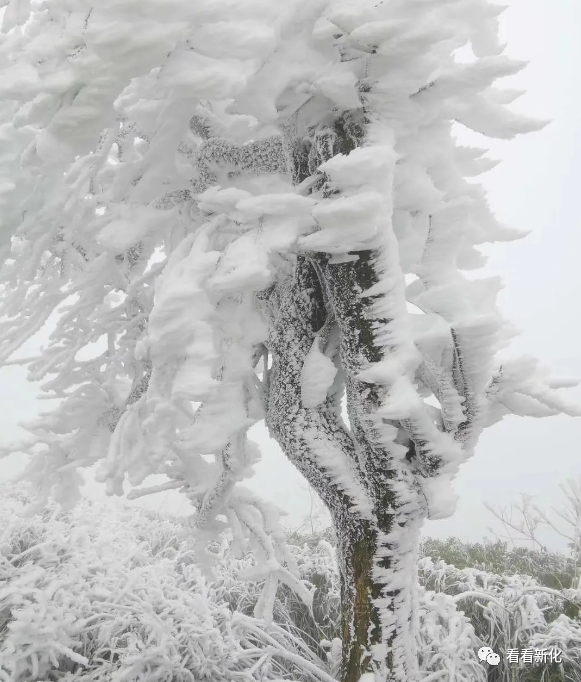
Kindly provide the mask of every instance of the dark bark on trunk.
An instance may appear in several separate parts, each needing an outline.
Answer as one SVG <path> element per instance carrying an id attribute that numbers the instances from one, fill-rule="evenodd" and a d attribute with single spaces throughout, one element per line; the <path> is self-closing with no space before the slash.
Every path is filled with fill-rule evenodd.
<path id="1" fill-rule="evenodd" d="M 355 537 L 349 537 L 338 548 L 338 555 L 341 571 L 341 636 L 343 644 L 341 678 L 342 682 L 356 682 L 368 669 L 371 659 L 369 649 L 370 639 L 375 640 L 380 630 L 379 614 L 372 600 L 378 597 L 378 587 L 373 579 L 373 561 L 376 545 L 376 535 L 367 523 Z"/>
<path id="2" fill-rule="evenodd" d="M 273 359 L 268 378 L 269 398 L 265 424 L 286 455 L 314 488 L 335 518 L 351 523 L 349 511 L 354 503 L 348 491 L 337 485 L 329 471 L 321 465 L 313 451 L 313 444 L 304 437 L 306 427 L 317 434 L 317 440 L 332 451 L 346 463 L 356 460 L 354 444 L 340 417 L 336 396 L 331 394 L 323 404 L 315 408 L 307 408 L 302 404 L 301 387 L 301 375 L 304 359 L 310 349 L 317 334 L 325 323 L 327 314 L 320 284 L 307 258 L 299 257 L 291 277 L 263 294 L 264 307 L 270 320 L 269 351 Z M 354 466 L 351 472 L 363 491 L 363 481 Z"/>
<path id="3" fill-rule="evenodd" d="M 407 558 L 408 572 L 405 576 L 408 586 L 393 590 L 378 569 L 387 569 L 388 574 L 395 574 L 403 568 L 398 559 L 397 553 L 402 547 L 381 542 L 381 535 L 372 524 L 361 522 L 355 534 L 343 533 L 338 548 L 338 559 L 341 576 L 341 635 L 343 647 L 340 682 L 358 682 L 365 672 L 378 672 L 379 679 L 397 682 L 416 682 L 415 630 L 417 623 L 415 586 L 416 578 L 413 564 L 417 561 L 417 552 L 413 550 L 413 545 L 419 546 L 419 525 L 410 520 L 409 528 L 400 526 L 401 518 L 393 524 L 408 534 L 412 551 Z M 382 549 L 389 555 L 381 558 Z"/>
<path id="4" fill-rule="evenodd" d="M 299 256 L 292 276 L 262 296 L 270 320 L 269 350 L 273 358 L 268 380 L 269 397 L 266 421 L 270 431 L 292 463 L 298 468 L 329 508 L 337 531 L 342 605 L 341 630 L 343 646 L 341 682 L 358 682 L 362 674 L 376 670 L 387 679 L 415 682 L 409 654 L 400 650 L 398 656 L 404 663 L 396 664 L 393 653 L 412 637 L 413 624 L 406 609 L 412 596 L 404 589 L 391 589 L 387 577 L 407 568 L 400 563 L 401 544 L 388 543 L 386 536 L 395 528 L 402 530 L 409 526 L 410 539 L 416 533 L 415 508 L 405 511 L 399 508 L 399 500 L 390 482 L 405 483 L 390 454 L 377 445 L 375 436 L 364 418 L 378 408 L 383 395 L 378 387 L 358 381 L 356 377 L 366 353 L 373 354 L 373 362 L 380 358 L 375 345 L 374 321 L 365 314 L 370 302 L 360 298 L 361 278 L 357 280 L 358 269 L 353 264 L 327 267 L 323 259 L 316 265 L 308 258 Z M 350 406 L 351 431 L 342 424 L 337 396 L 332 393 L 323 404 L 315 408 L 305 408 L 301 395 L 301 372 L 305 357 L 330 314 L 327 306 L 338 300 L 351 302 L 352 309 L 335 306 L 342 344 L 341 357 Z M 329 467 L 320 463 L 315 444 L 333 452 L 333 456 L 350 465 L 358 490 L 342 488 Z M 362 514 L 353 505 L 358 492 L 364 494 L 369 502 L 370 514 Z M 371 276 L 363 258 L 359 264 L 365 277 Z M 304 436 L 305 428 L 316 434 L 316 442 Z M 320 279 L 323 272 L 327 289 L 325 295 Z M 344 358 L 360 358 L 352 366 Z M 359 328 L 349 321 L 358 318 Z M 349 346 L 358 340 L 357 351 Z M 409 487 L 415 485 L 410 476 Z M 381 651 L 387 652 L 380 661 Z"/>
<path id="5" fill-rule="evenodd" d="M 419 545 L 419 529 L 423 517 L 413 465 L 417 449 L 398 424 L 391 424 L 402 432 L 402 444 L 408 451 L 402 462 L 384 444 L 371 419 L 386 398 L 386 388 L 359 380 L 359 372 L 389 354 L 389 322 L 377 314 L 373 307 L 379 297 L 360 295 L 382 279 L 380 251 L 362 251 L 350 262 L 331 264 L 326 254 L 298 255 L 292 274 L 262 295 L 270 329 L 268 348 L 273 360 L 269 375 L 267 425 L 292 463 L 299 469 L 330 510 L 337 533 L 341 588 L 342 682 L 358 682 L 365 672 L 378 672 L 379 678 L 396 682 L 416 682 L 414 594 L 416 550 Z M 341 383 L 346 387 L 350 429 L 345 428 L 340 418 L 340 396 L 337 385 L 321 406 L 306 409 L 301 398 L 301 369 L 315 338 L 332 321 L 341 342 L 333 357 L 340 368 Z M 347 114 L 313 136 L 313 146 L 299 144 L 300 130 L 289 131 L 295 137 L 288 142 L 294 181 L 298 184 L 314 173 L 322 162 L 337 153 L 348 154 L 363 141 L 365 121 Z M 337 479 L 328 464 L 321 462 L 317 447 L 322 446 L 350 469 L 354 483 L 350 488 Z M 333 193 L 323 176 L 312 186 L 327 196 Z M 353 502 L 364 497 L 368 508 L 362 512 Z M 304 437 L 305 425 L 311 430 L 311 438 Z"/>
<path id="6" fill-rule="evenodd" d="M 349 572 L 347 583 L 355 593 L 354 626 L 351 633 L 343 623 L 343 640 L 347 645 L 343 659 L 342 682 L 357 682 L 363 672 L 369 671 L 370 656 L 364 652 L 382 643 L 387 650 L 387 659 L 380 663 L 384 673 L 393 675 L 393 679 L 402 679 L 393 658 L 397 637 L 414 634 L 404 632 L 413 625 L 407 621 L 405 613 L 396 615 L 398 622 L 388 629 L 377 605 L 387 603 L 394 616 L 398 601 L 412 598 L 377 578 L 377 568 L 385 576 L 397 572 L 400 548 L 384 540 L 396 527 L 406 533 L 407 515 L 399 509 L 401 503 L 394 491 L 394 483 L 404 484 L 413 489 L 417 488 L 410 467 L 414 457 L 413 443 L 409 442 L 403 470 L 395 465 L 394 454 L 385 448 L 375 426 L 370 420 L 387 398 L 386 388 L 358 380 L 358 373 L 370 364 L 381 361 L 389 351 L 389 346 L 379 335 L 388 333 L 390 320 L 372 313 L 379 296 L 364 296 L 365 292 L 379 282 L 382 274 L 378 263 L 382 255 L 375 251 L 357 252 L 358 260 L 330 266 L 328 256 L 317 255 L 318 268 L 339 326 L 341 337 L 341 360 L 344 368 L 350 426 L 359 454 L 359 464 L 364 473 L 367 486 L 373 501 L 375 523 L 373 527 L 366 528 L 342 550 L 344 570 Z M 408 532 L 413 535 L 414 530 L 411 523 Z"/>

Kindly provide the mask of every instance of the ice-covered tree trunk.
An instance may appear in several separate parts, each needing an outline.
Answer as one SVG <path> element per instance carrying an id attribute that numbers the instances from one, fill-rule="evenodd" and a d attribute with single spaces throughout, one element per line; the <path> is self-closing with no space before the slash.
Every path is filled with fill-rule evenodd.
<path id="1" fill-rule="evenodd" d="M 363 369 L 358 359 L 371 363 L 380 362 L 385 352 L 378 343 L 377 332 L 387 320 L 375 319 L 372 313 L 373 300 L 360 297 L 360 292 L 368 290 L 380 280 L 375 268 L 381 255 L 371 252 L 358 252 L 359 260 L 337 265 L 325 265 L 324 272 L 341 335 L 341 356 L 345 374 L 349 420 L 360 465 L 364 472 L 373 511 L 372 522 L 355 524 L 355 532 L 341 536 L 341 557 L 344 597 L 343 605 L 344 680 L 358 680 L 360 674 L 376 666 L 390 679 L 407 680 L 416 678 L 414 591 L 416 587 L 415 568 L 419 538 L 419 526 L 424 517 L 425 503 L 418 490 L 409 464 L 414 458 L 413 448 L 407 444 L 403 467 L 396 454 L 384 443 L 369 418 L 379 410 L 385 395 L 377 385 L 364 383 L 355 377 Z"/>
<path id="2" fill-rule="evenodd" d="M 378 409 L 379 391 L 373 384 L 366 385 L 356 379 L 356 357 L 362 354 L 375 361 L 381 359 L 381 351 L 375 343 L 374 321 L 366 315 L 371 304 L 361 301 L 356 291 L 374 272 L 372 253 L 359 253 L 359 260 L 330 266 L 327 259 L 301 258 L 289 279 L 265 294 L 271 313 L 270 350 L 272 354 L 272 366 L 268 377 L 269 405 L 267 424 L 285 452 L 329 507 L 337 533 L 342 585 L 343 682 L 357 682 L 363 673 L 377 669 L 389 680 L 413 680 L 417 674 L 414 636 L 415 572 L 420 524 L 424 516 L 425 502 L 417 489 L 409 465 L 403 466 L 396 456 L 380 443 L 380 435 L 366 423 L 366 417 Z M 346 381 L 351 430 L 342 425 L 337 409 L 338 395 L 331 392 L 322 404 L 310 408 L 305 406 L 301 391 L 301 374 L 306 358 L 317 339 L 326 335 L 325 325 L 333 321 L 329 336 L 339 332 L 340 342 L 337 362 L 341 366 L 338 376 Z M 322 273 L 331 296 L 324 295 L 317 273 Z M 408 445 L 408 460 L 414 457 L 414 449 Z"/>
<path id="3" fill-rule="evenodd" d="M 412 441 L 405 437 L 391 448 L 382 436 L 382 428 L 401 433 L 398 423 L 373 423 L 388 393 L 380 385 L 359 379 L 361 371 L 386 359 L 390 346 L 382 336 L 390 333 L 383 293 L 361 295 L 382 283 L 387 244 L 377 249 L 348 253 L 337 259 L 317 252 L 298 257 L 294 271 L 260 296 L 271 325 L 268 346 L 273 361 L 268 377 L 268 427 L 285 452 L 329 507 L 337 534 L 342 603 L 342 682 L 358 682 L 365 673 L 379 672 L 379 679 L 407 682 L 417 679 L 415 577 L 420 527 L 426 513 L 426 502 L 415 479 L 416 452 Z M 310 148 L 292 156 L 296 183 L 306 181 L 309 161 L 316 166 L 337 154 L 348 153 L 364 142 L 364 127 L 346 115 L 323 129 Z M 320 363 L 335 364 L 336 374 L 332 385 L 316 406 L 305 392 L 302 373 L 316 370 L 310 363 L 315 349 Z M 349 429 L 341 420 L 341 395 L 346 388 Z M 327 196 L 335 193 L 321 176 L 319 186 Z"/>
<path id="4" fill-rule="evenodd" d="M 411 573 L 406 576 L 408 587 L 397 589 L 392 586 L 388 576 L 398 565 L 398 559 L 395 555 L 396 548 L 388 541 L 380 541 L 381 531 L 376 530 L 372 524 L 360 521 L 355 530 L 344 534 L 339 548 L 342 583 L 342 618 L 341 627 L 343 650 L 341 679 L 345 682 L 359 681 L 364 672 L 379 671 L 384 680 L 413 680 L 417 679 L 414 584 L 415 574 L 412 563 L 408 562 Z M 408 543 L 415 543 L 417 535 L 412 526 L 398 526 L 407 537 Z M 400 519 L 385 519 L 387 527 L 393 528 Z M 378 559 L 383 551 L 387 556 Z"/>

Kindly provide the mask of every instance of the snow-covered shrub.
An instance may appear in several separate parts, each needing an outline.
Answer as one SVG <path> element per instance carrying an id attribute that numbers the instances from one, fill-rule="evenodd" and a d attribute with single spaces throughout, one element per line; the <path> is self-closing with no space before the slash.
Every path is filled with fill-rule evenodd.
<path id="1" fill-rule="evenodd" d="M 312 609 L 308 609 L 300 598 L 286 587 L 280 588 L 274 611 L 275 622 L 302 638 L 308 646 L 320 655 L 326 652 L 331 669 L 337 675 L 340 650 L 340 584 L 334 555 L 333 538 L 326 533 L 316 533 L 311 535 L 291 535 L 289 540 L 302 579 L 315 589 Z M 448 671 L 454 674 L 453 682 L 482 682 L 486 679 L 484 669 L 475 655 L 482 642 L 464 614 L 456 609 L 453 598 L 445 594 L 420 589 L 419 595 L 420 628 L 418 638 L 421 668 L 426 677 Z M 244 584 L 235 578 L 236 572 L 232 570 L 232 562 L 243 568 L 247 560 L 235 560 L 227 556 L 220 565 L 219 594 L 235 608 L 248 614 L 252 613 L 261 591 L 260 586 Z"/>
<path id="2" fill-rule="evenodd" d="M 179 519 L 165 518 L 117 504 L 99 504 L 85 501 L 72 511 L 64 513 L 53 507 L 43 514 L 29 515 L 26 494 L 4 490 L 0 504 L 0 681 L 12 682 L 65 680 L 69 682 L 223 682 L 284 679 L 332 681 L 323 664 L 293 632 L 275 624 L 268 626 L 250 616 L 233 611 L 220 596 L 220 590 L 206 582 L 191 556 L 193 542 L 177 539 Z"/>
<path id="3" fill-rule="evenodd" d="M 441 560 L 459 569 L 469 567 L 496 574 L 505 575 L 522 574 L 534 577 L 542 585 L 556 589 L 566 589 L 573 586 L 575 574 L 575 558 L 560 553 L 540 551 L 523 547 L 510 548 L 507 543 L 499 540 L 493 542 L 486 540 L 480 543 L 463 542 L 456 538 L 439 539 L 425 538 L 422 543 L 421 554 L 429 557 L 435 561 Z"/>
<path id="4" fill-rule="evenodd" d="M 317 626 L 319 633 L 326 639 L 333 639 L 336 635 L 336 631 L 340 618 L 340 586 L 333 546 L 320 534 L 300 545 L 291 547 L 299 568 L 301 578 L 314 588 L 313 602 L 310 614 Z M 304 604 L 298 602 L 289 591 L 285 591 L 284 596 L 285 603 L 295 622 L 302 616 L 305 620 L 300 622 L 308 622 Z M 291 609 L 291 600 L 299 607 Z"/>
<path id="5" fill-rule="evenodd" d="M 548 682 L 552 679 L 556 681 L 564 679 L 558 675 L 566 674 L 565 679 L 571 682 L 578 682 L 581 678 L 581 623 L 578 619 L 574 620 L 562 613 L 549 624 L 546 631 L 538 633 L 531 638 L 532 647 L 543 649 L 559 648 L 563 653 L 563 668 L 553 672 L 553 678 L 546 674 L 541 678 L 542 682 Z"/>
<path id="6" fill-rule="evenodd" d="M 334 556 L 334 548 L 321 535 L 290 537 L 289 545 L 299 571 L 300 578 L 313 594 L 312 605 L 307 606 L 297 594 L 285 585 L 279 585 L 273 611 L 273 621 L 301 640 L 312 650 L 333 667 L 332 651 L 336 649 L 337 643 L 332 643 L 339 637 L 340 605 L 339 577 Z M 227 552 L 217 566 L 217 579 L 212 586 L 216 599 L 226 601 L 232 610 L 248 615 L 252 614 L 262 592 L 262 584 L 257 582 L 241 581 L 237 576 L 244 573 L 254 561 L 250 555 L 238 560 Z"/>
<path id="7" fill-rule="evenodd" d="M 476 653 L 481 644 L 470 621 L 463 612 L 458 610 L 452 597 L 444 593 L 420 589 L 420 627 L 418 631 L 420 668 L 426 673 L 425 679 L 441 679 L 453 682 L 486 682 L 486 670 L 477 658 Z"/>
<path id="8" fill-rule="evenodd" d="M 550 554 L 521 548 L 511 549 L 503 542 L 464 543 L 454 538 L 443 541 L 427 538 L 423 544 L 420 565 L 420 612 L 419 645 L 420 665 L 426 679 L 449 679 L 454 682 L 476 682 L 487 679 L 499 682 L 547 682 L 566 679 L 572 682 L 579 682 L 581 654 L 579 595 L 568 588 L 575 571 L 571 558 L 557 553 Z M 302 578 L 314 584 L 318 578 L 331 627 L 326 632 L 329 641 L 340 636 L 339 588 L 333 556 L 332 537 L 316 535 L 291 538 Z M 508 648 L 557 649 L 562 651 L 563 666 L 541 665 L 508 666 L 504 664 L 488 671 L 477 659 L 476 652 L 482 645 L 494 647 L 505 660 Z M 314 622 L 308 628 L 300 618 L 302 602 L 290 593 L 284 604 L 277 602 L 280 614 L 290 620 L 290 628 L 300 623 L 299 634 L 309 633 L 307 640 L 310 646 L 323 625 L 320 612 L 312 614 Z"/>
<path id="9" fill-rule="evenodd" d="M 279 587 L 274 605 L 274 622 L 268 625 L 252 616 L 263 585 L 238 577 L 254 565 L 252 555 L 235 558 L 227 541 L 216 545 L 216 580 L 208 581 L 198 569 L 195 542 L 183 530 L 184 520 L 154 514 L 118 503 L 83 503 L 68 513 L 54 506 L 32 516 L 24 487 L 3 490 L 0 502 L 0 681 L 5 682 L 53 681 L 78 682 L 204 682 L 267 681 L 330 682 L 337 677 L 340 658 L 340 590 L 332 537 L 321 534 L 291 537 L 289 545 L 301 579 L 313 593 L 312 608 L 287 587 Z M 577 594 L 572 590 L 556 590 L 541 584 L 551 565 L 566 570 L 554 554 L 542 564 L 540 553 L 508 551 L 501 543 L 479 545 L 426 540 L 420 565 L 418 650 L 423 680 L 448 679 L 452 682 L 528 682 L 581 682 L 581 626 Z M 549 665 L 520 667 L 504 664 L 488 672 L 475 655 L 483 644 L 503 654 L 510 648 L 560 648 L 563 652 L 563 667 Z M 532 575 L 517 575 L 514 568 L 531 570 Z M 458 567 L 442 561 L 444 557 L 458 561 Z"/>
<path id="10" fill-rule="evenodd" d="M 280 589 L 275 609 L 275 619 L 305 640 L 308 645 L 320 653 L 322 649 L 327 651 L 332 670 L 337 673 L 335 656 L 340 643 L 340 588 L 331 537 L 316 534 L 309 536 L 291 536 L 293 553 L 299 567 L 301 578 L 316 588 L 312 609 L 308 610 L 299 598 L 289 590 Z M 418 634 L 419 654 L 421 669 L 426 677 L 447 671 L 454 676 L 449 678 L 455 682 L 483 682 L 486 678 L 484 669 L 475 654 L 482 643 L 467 617 L 455 607 L 454 598 L 443 593 L 437 593 L 420 588 L 419 597 L 420 628 Z M 233 604 L 251 614 L 254 605 L 248 589 L 244 589 L 240 582 L 232 581 L 229 589 L 239 591 L 239 600 Z M 258 599 L 260 591 L 257 585 L 253 599 Z M 225 570 L 231 581 L 233 572 Z"/>
<path id="11" fill-rule="evenodd" d="M 581 655 L 580 623 L 564 613 L 566 606 L 579 618 L 581 603 L 581 592 L 573 590 L 557 590 L 544 586 L 534 577 L 523 574 L 497 574 L 472 567 L 457 568 L 442 561 L 435 561 L 428 556 L 419 561 L 419 576 L 424 589 L 436 593 L 443 593 L 454 602 L 473 626 L 479 646 L 488 646 L 501 655 L 501 664 L 489 672 L 488 682 L 523 682 L 534 680 L 566 679 L 571 682 L 581 682 Z M 505 657 L 509 650 L 548 649 L 559 648 L 563 652 L 562 665 L 547 663 L 531 665 L 526 663 L 510 664 Z"/>

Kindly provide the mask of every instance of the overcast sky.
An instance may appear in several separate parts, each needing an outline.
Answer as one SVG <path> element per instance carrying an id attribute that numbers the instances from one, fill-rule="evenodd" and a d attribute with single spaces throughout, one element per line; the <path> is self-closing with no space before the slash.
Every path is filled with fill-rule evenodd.
<path id="1" fill-rule="evenodd" d="M 515 352 L 535 355 L 560 375 L 581 377 L 580 308 L 581 284 L 581 172 L 578 165 L 581 154 L 581 2 L 577 0 L 504 0 L 508 7 L 502 18 L 502 37 L 508 45 L 507 54 L 531 61 L 526 71 L 511 79 L 511 86 L 528 90 L 514 107 L 553 122 L 542 131 L 508 142 L 474 141 L 480 146 L 489 146 L 492 156 L 504 162 L 483 178 L 493 208 L 502 221 L 533 232 L 525 240 L 489 249 L 490 259 L 486 274 L 501 274 L 506 284 L 500 298 L 502 310 L 523 332 L 513 346 Z M 510 417 L 487 431 L 482 437 L 472 460 L 465 465 L 455 484 L 461 498 L 457 513 L 449 520 L 427 523 L 425 533 L 441 537 L 452 535 L 471 540 L 483 539 L 494 521 L 482 502 L 505 505 L 518 499 L 520 491 L 535 495 L 544 505 L 559 504 L 559 484 L 569 477 L 581 477 L 581 419 L 558 417 L 539 420 Z M 298 526 L 312 507 L 307 484 L 293 469 L 261 428 L 256 429 L 253 437 L 260 442 L 264 455 L 253 484 L 263 495 L 288 509 L 287 525 Z M 26 382 L 26 373 L 16 366 L 0 369 L 0 439 L 4 444 L 22 434 L 17 422 L 33 417 L 45 404 L 36 402 L 37 387 Z M 167 493 L 152 497 L 147 505 L 167 511 L 186 511 L 186 505 Z M 0 462 L 0 478 L 7 478 L 20 468 L 21 454 Z M 46 331 L 29 348 L 46 342 Z M 570 392 L 581 400 L 581 389 Z M 91 494 L 100 494 L 96 486 L 91 486 Z"/>

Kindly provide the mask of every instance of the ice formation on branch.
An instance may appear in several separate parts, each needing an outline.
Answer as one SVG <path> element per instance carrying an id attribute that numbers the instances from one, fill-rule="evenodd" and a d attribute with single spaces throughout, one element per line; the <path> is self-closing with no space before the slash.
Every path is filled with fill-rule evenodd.
<path id="1" fill-rule="evenodd" d="M 79 469 L 97 463 L 110 493 L 121 494 L 124 480 L 138 487 L 149 474 L 162 473 L 191 500 L 200 544 L 229 524 L 241 548 L 248 542 L 257 552 L 266 589 L 258 610 L 266 616 L 280 580 L 301 590 L 274 511 L 240 487 L 259 455 L 246 434 L 262 418 L 289 457 L 327 504 L 338 527 L 374 546 L 372 571 L 374 627 L 366 664 L 381 678 L 416 679 L 418 658 L 402 623 L 414 622 L 415 547 L 422 519 L 450 514 L 455 506 L 450 483 L 484 427 L 512 412 L 536 416 L 577 412 L 530 362 L 498 364 L 497 354 L 510 336 L 495 303 L 498 281 L 465 276 L 484 262 L 478 245 L 519 236 L 493 219 L 483 188 L 468 180 L 492 167 L 482 150 L 457 145 L 454 124 L 502 139 L 540 127 L 506 108 L 513 95 L 497 88 L 494 82 L 523 68 L 503 55 L 497 39 L 497 7 L 484 0 L 305 1 L 105 0 L 93 6 L 86 0 L 9 1 L 0 44 L 1 137 L 0 235 L 13 248 L 4 268 L 0 360 L 5 361 L 57 311 L 58 321 L 48 349 L 27 363 L 31 379 L 42 380 L 46 396 L 60 400 L 58 408 L 29 426 L 36 452 L 28 475 L 38 482 L 42 496 L 70 502 L 78 495 Z M 350 552 L 362 549 L 345 541 L 340 566 L 346 584 L 344 622 L 351 622 L 357 580 Z M 473 61 L 456 60 L 457 49 L 471 47 Z M 344 392 L 350 425 L 341 418 Z"/>

